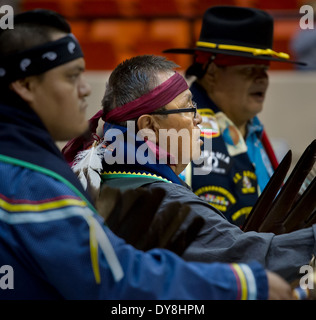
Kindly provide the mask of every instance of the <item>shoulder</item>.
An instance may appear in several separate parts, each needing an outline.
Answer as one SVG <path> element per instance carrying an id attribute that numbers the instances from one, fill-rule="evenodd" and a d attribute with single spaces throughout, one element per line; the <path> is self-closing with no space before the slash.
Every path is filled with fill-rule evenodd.
<path id="1" fill-rule="evenodd" d="M 218 217 L 226 219 L 222 214 L 222 213 L 210 205 L 205 201 L 196 195 L 192 190 L 185 186 L 179 185 L 172 183 L 156 182 L 146 186 L 149 188 L 161 188 L 166 191 L 166 195 L 163 201 L 163 207 L 169 203 L 173 201 L 177 201 L 183 204 L 190 205 L 192 213 L 200 215 L 208 219 L 212 216 Z"/>

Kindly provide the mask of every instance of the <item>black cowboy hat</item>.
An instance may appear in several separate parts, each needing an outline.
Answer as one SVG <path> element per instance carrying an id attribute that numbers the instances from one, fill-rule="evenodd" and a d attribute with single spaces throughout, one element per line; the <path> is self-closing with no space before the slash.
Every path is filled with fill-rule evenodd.
<path id="1" fill-rule="evenodd" d="M 206 10 L 203 16 L 201 32 L 195 48 L 189 48 L 183 49 L 179 48 L 163 50 L 164 53 L 170 53 L 193 54 L 198 51 L 223 54 L 257 59 L 283 62 L 306 65 L 304 62 L 293 61 L 289 60 L 289 55 L 286 53 L 272 51 L 273 43 L 273 17 L 266 12 L 258 9 L 234 6 L 214 6 Z"/>

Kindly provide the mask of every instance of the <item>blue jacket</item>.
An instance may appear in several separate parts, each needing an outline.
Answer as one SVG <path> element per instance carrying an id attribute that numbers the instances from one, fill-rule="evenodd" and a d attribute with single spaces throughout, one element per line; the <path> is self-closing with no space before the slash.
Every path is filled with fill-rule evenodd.
<path id="1" fill-rule="evenodd" d="M 0 300 L 5 299 L 266 299 L 268 291 L 266 274 L 259 263 L 242 264 L 204 263 L 186 263 L 176 255 L 166 250 L 155 249 L 145 253 L 134 248 L 115 236 L 103 223 L 77 179 L 65 161 L 38 117 L 26 106 L 17 107 L 0 105 L 0 272 Z"/>

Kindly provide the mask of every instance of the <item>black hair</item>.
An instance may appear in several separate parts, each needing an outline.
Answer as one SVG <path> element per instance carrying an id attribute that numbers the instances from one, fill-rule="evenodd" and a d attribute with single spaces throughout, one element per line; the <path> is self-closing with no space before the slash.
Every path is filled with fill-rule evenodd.
<path id="1" fill-rule="evenodd" d="M 33 10 L 20 13 L 14 16 L 14 29 L 1 29 L 0 34 L 0 57 L 4 57 L 30 48 L 51 41 L 53 32 L 58 32 L 71 33 L 71 28 L 67 21 L 58 13 L 50 10 L 40 9 Z"/>

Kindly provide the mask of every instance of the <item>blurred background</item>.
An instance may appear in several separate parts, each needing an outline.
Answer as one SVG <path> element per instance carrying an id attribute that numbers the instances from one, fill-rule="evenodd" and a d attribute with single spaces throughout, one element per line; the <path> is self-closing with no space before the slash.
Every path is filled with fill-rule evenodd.
<path id="1" fill-rule="evenodd" d="M 179 48 L 194 47 L 199 36 L 202 16 L 205 10 L 209 7 L 217 5 L 232 5 L 258 8 L 268 11 L 274 18 L 274 50 L 278 52 L 285 52 L 290 54 L 292 59 L 300 59 L 301 53 L 293 43 L 294 39 L 301 37 L 300 20 L 304 14 L 300 12 L 300 8 L 306 4 L 313 6 L 314 2 L 308 2 L 301 0 L 183 0 L 9 0 L 0 0 L 0 5 L 8 4 L 14 7 L 15 13 L 36 8 L 45 8 L 55 10 L 67 18 L 71 25 L 73 32 L 81 44 L 85 55 L 88 80 L 92 87 L 92 94 L 89 100 L 90 107 L 87 117 L 91 116 L 100 109 L 101 101 L 106 81 L 112 69 L 126 58 L 141 54 L 154 54 L 163 55 L 162 51 L 169 48 Z M 316 73 L 312 67 L 305 70 L 299 70 L 292 64 L 272 62 L 269 73 L 270 83 L 264 108 L 259 117 L 263 122 L 280 159 L 289 148 L 293 150 L 294 164 L 304 150 L 316 137 Z M 183 72 L 191 63 L 191 55 L 185 55 L 165 54 L 168 58 L 175 61 L 180 67 L 179 71 Z M 314 50 L 315 54 L 310 54 L 315 60 L 316 67 L 316 33 L 312 30 L 304 30 L 308 35 L 309 50 Z"/>

